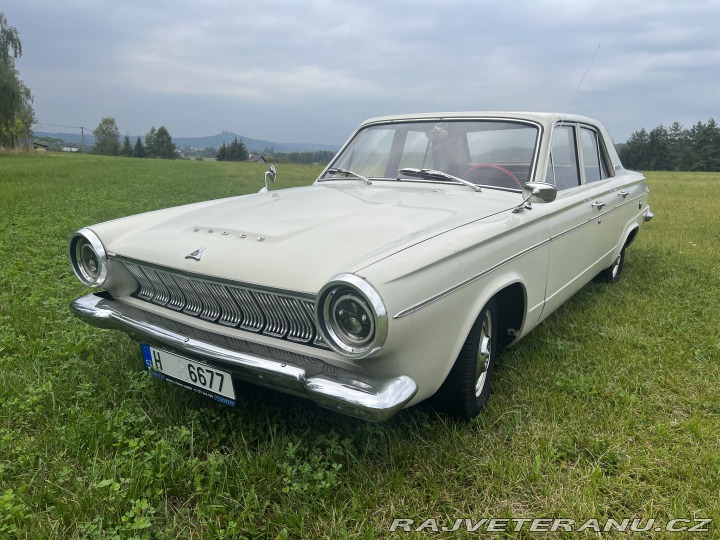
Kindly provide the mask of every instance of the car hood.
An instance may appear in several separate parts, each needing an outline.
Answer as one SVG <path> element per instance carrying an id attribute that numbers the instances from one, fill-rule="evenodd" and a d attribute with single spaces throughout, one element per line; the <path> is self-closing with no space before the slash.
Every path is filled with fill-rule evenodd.
<path id="1" fill-rule="evenodd" d="M 436 235 L 511 208 L 519 202 L 519 194 L 492 190 L 475 193 L 464 187 L 391 183 L 366 185 L 346 181 L 325 183 L 195 204 L 125 218 L 93 227 L 110 254 L 191 272 L 249 283 L 314 293 L 332 276 L 341 272 L 353 272 Z M 190 253 L 203 249 L 200 261 L 189 257 Z"/>

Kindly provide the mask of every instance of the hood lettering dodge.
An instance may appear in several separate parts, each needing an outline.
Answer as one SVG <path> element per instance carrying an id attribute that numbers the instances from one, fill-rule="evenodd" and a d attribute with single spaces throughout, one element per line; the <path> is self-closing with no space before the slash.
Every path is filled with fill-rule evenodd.
<path id="1" fill-rule="evenodd" d="M 200 261 L 204 252 L 206 248 L 205 247 L 201 247 L 186 256 L 185 255 L 185 259 L 193 259 L 197 261 Z"/>

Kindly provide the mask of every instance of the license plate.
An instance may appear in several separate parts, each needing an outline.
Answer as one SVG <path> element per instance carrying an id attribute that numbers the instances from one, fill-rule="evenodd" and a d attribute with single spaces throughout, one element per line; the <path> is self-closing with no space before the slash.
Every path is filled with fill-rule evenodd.
<path id="1" fill-rule="evenodd" d="M 235 393 L 230 373 L 197 361 L 188 359 L 166 351 L 142 343 L 141 350 L 146 368 L 155 376 L 189 390 L 195 391 L 228 405 L 235 406 Z"/>

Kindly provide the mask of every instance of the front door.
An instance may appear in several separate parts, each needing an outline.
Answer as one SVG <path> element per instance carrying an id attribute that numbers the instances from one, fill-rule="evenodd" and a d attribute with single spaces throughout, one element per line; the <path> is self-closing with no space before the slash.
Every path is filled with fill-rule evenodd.
<path id="1" fill-rule="evenodd" d="M 580 126 L 573 124 L 557 126 L 553 135 L 552 162 L 548 170 L 546 181 L 555 184 L 558 194 L 548 217 L 550 241 L 548 276 L 542 320 L 568 299 L 598 273 L 601 254 L 606 248 L 606 232 L 603 226 L 605 212 L 609 209 L 610 199 L 607 194 L 609 187 L 608 182 L 587 182 L 588 175 L 578 143 L 581 139 Z M 611 219 L 605 225 L 610 226 Z"/>

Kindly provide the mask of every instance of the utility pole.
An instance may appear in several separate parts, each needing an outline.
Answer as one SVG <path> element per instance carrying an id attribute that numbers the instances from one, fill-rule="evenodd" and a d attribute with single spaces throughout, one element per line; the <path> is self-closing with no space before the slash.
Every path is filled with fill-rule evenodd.
<path id="1" fill-rule="evenodd" d="M 84 127 L 80 126 L 81 131 L 82 147 L 82 153 L 85 153 L 85 149 L 84 132 Z"/>

